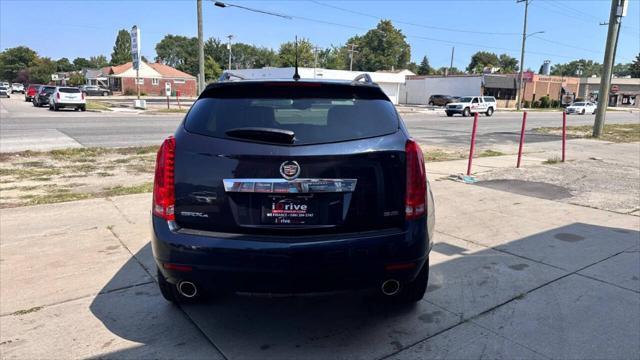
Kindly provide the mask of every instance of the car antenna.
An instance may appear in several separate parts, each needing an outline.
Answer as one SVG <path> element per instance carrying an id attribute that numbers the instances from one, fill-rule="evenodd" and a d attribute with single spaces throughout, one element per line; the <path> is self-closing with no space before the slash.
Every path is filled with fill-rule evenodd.
<path id="1" fill-rule="evenodd" d="M 300 77 L 298 70 L 298 45 L 297 36 L 296 34 L 295 41 L 295 46 L 294 44 L 295 50 L 295 71 L 293 77 L 294 80 L 297 81 L 301 78 Z"/>

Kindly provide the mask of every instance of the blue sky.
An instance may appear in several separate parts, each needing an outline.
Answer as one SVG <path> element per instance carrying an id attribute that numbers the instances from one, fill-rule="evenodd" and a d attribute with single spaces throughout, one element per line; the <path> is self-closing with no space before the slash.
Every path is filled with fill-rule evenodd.
<path id="1" fill-rule="evenodd" d="M 411 46 L 413 60 L 417 62 L 426 54 L 433 67 L 448 66 L 452 46 L 455 46 L 454 66 L 462 69 L 468 65 L 471 55 L 478 50 L 487 50 L 499 53 L 505 52 L 519 59 L 524 5 L 513 0 L 483 1 L 474 0 L 422 1 L 229 1 L 235 4 L 316 20 L 284 19 L 233 8 L 218 8 L 210 1 L 203 1 L 205 38 L 234 34 L 237 41 L 278 49 L 279 43 L 292 40 L 295 35 L 309 39 L 320 47 L 343 44 L 350 37 L 375 26 L 379 18 L 390 19 L 402 30 Z M 23 45 L 31 47 L 42 56 L 75 58 L 103 54 L 109 58 L 118 28 L 130 29 L 135 23 L 141 28 L 142 54 L 151 59 L 155 56 L 154 46 L 166 34 L 197 36 L 196 0 L 119 1 L 115 0 L 93 1 L 89 0 L 59 1 L 0 0 L 0 49 Z M 609 0 L 532 0 L 529 9 L 529 32 L 546 31 L 528 39 L 525 66 L 537 70 L 544 59 L 550 59 L 554 65 L 583 57 L 602 63 L 607 27 L 597 24 L 608 20 L 610 4 Z M 616 62 L 631 62 L 640 50 L 640 0 L 631 0 L 628 15 L 623 21 Z"/>

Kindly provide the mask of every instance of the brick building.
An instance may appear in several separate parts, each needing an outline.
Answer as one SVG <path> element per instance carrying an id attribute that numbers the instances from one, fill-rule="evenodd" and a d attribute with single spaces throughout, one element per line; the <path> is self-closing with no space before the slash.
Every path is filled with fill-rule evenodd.
<path id="1" fill-rule="evenodd" d="M 159 63 L 150 63 L 140 62 L 140 65 L 138 81 L 141 93 L 149 95 L 165 95 L 165 83 L 170 82 L 173 94 L 179 91 L 181 96 L 193 97 L 197 95 L 197 86 L 196 77 L 178 70 L 172 67 Z M 137 90 L 136 85 L 136 71 L 132 66 L 132 62 L 116 66 L 110 66 L 106 67 L 101 70 L 102 75 L 108 78 L 108 87 L 115 93 L 128 93 L 135 94 Z"/>
<path id="2" fill-rule="evenodd" d="M 523 84 L 523 95 L 522 100 L 525 101 L 533 102 L 547 95 L 552 100 L 559 100 L 564 96 L 569 96 L 572 98 L 578 95 L 580 84 L 580 79 L 575 77 L 551 76 L 530 73 L 528 74 L 525 73 Z"/>

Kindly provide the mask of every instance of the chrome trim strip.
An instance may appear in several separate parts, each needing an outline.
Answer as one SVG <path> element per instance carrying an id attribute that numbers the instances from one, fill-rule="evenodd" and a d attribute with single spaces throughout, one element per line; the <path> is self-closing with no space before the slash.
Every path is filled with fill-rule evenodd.
<path id="1" fill-rule="evenodd" d="M 226 192 L 266 193 L 282 194 L 291 193 L 343 193 L 355 191 L 357 179 L 302 179 L 288 180 L 276 178 L 271 179 L 267 178 L 260 179 L 254 178 L 238 178 L 236 179 L 223 179 L 224 188 Z"/>

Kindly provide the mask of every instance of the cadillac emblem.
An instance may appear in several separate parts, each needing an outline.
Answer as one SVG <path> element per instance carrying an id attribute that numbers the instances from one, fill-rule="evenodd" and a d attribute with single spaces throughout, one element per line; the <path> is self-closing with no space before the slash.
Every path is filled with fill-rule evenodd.
<path id="1" fill-rule="evenodd" d="M 299 164 L 295 161 L 286 161 L 281 164 L 280 169 L 280 173 L 283 177 L 284 179 L 289 180 L 293 180 L 297 178 L 299 176 L 300 172 L 300 168 Z"/>

